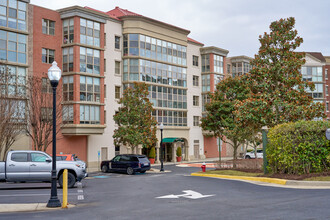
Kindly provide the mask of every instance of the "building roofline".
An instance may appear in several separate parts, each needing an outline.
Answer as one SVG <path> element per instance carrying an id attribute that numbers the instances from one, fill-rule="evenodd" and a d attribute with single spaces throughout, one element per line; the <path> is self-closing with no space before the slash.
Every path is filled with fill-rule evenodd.
<path id="1" fill-rule="evenodd" d="M 213 46 L 208 46 L 210 47 L 206 47 L 200 48 L 201 55 L 202 54 L 207 54 L 211 53 L 218 54 L 224 56 L 228 56 L 226 55 L 230 52 L 228 50 Z"/>
<path id="2" fill-rule="evenodd" d="M 75 5 L 77 6 L 73 6 L 65 8 L 63 8 L 56 11 L 59 12 L 61 16 L 61 19 L 67 18 L 75 16 L 83 17 L 85 18 L 94 20 L 102 23 L 106 23 L 106 20 L 108 20 L 110 16 L 105 13 L 88 7 L 86 7 L 88 8 L 79 6 Z"/>
<path id="3" fill-rule="evenodd" d="M 195 40 L 191 38 L 187 37 L 187 41 L 191 43 L 196 44 L 200 46 L 204 46 L 204 44 Z"/>

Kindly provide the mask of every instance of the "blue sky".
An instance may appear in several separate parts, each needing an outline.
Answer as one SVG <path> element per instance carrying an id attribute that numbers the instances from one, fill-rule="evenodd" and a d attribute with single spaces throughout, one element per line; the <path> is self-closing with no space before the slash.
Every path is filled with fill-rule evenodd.
<path id="1" fill-rule="evenodd" d="M 245 55 L 253 57 L 258 51 L 260 45 L 258 39 L 259 35 L 269 31 L 269 26 L 271 22 L 281 18 L 296 17 L 296 28 L 299 34 L 304 40 L 304 42 L 298 51 L 321 52 L 325 56 L 330 56 L 330 22 L 329 15 L 330 1 L 326 0 L 316 0 L 312 1 L 304 0 L 278 0 L 274 1 L 268 0 L 182 0 L 107 0 L 58 0 L 54 1 L 36 0 L 31 0 L 30 3 L 55 10 L 75 5 L 84 6 L 88 6 L 103 11 L 108 11 L 118 6 L 148 17 L 162 21 L 191 31 L 189 37 L 205 44 L 205 46 L 214 46 L 229 50 L 228 56 L 232 56 Z"/>

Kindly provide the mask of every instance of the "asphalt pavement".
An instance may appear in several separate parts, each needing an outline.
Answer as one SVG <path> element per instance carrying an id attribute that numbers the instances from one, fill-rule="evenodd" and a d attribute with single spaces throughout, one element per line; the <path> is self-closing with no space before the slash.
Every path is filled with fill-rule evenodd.
<path id="1" fill-rule="evenodd" d="M 261 187 L 267 187 L 269 190 L 275 188 L 301 189 L 316 190 L 330 189 L 330 182 L 294 181 L 286 181 L 285 184 L 268 181 L 263 181 L 260 179 L 244 179 L 244 177 L 222 176 L 224 175 L 215 176 L 199 173 L 200 169 L 199 164 L 205 161 L 210 163 L 215 160 L 194 161 L 193 166 L 182 167 L 176 166 L 178 163 L 165 163 L 165 173 L 159 171 L 159 164 L 153 165 L 151 170 L 144 174 L 139 174 L 132 176 L 112 173 L 106 174 L 98 172 L 90 173 L 89 177 L 84 180 L 82 189 L 77 188 L 69 189 L 69 206 L 66 210 L 78 210 L 82 211 L 88 207 L 92 208 L 99 207 L 100 198 L 106 195 L 116 196 L 120 200 L 127 201 L 127 206 L 136 207 L 129 202 L 131 196 L 140 195 L 139 192 L 131 191 L 130 187 L 137 187 L 143 194 L 154 193 L 162 187 L 167 190 L 169 186 L 165 184 L 187 185 L 186 189 L 178 194 L 169 194 L 170 197 L 187 198 L 210 196 L 214 194 L 210 193 L 201 193 L 188 189 L 194 186 L 193 182 L 204 184 L 214 183 L 234 185 L 235 180 L 246 182 Z M 47 208 L 46 205 L 50 195 L 50 184 L 46 183 L 0 183 L 0 219 L 6 219 L 6 217 L 10 217 L 12 213 L 20 217 L 24 216 L 17 213 L 31 212 L 42 213 L 51 211 L 57 213 L 62 213 L 64 209 L 58 208 Z M 163 179 L 156 188 L 151 187 L 149 180 L 157 180 L 161 178 Z M 79 190 L 85 191 L 85 186 L 88 193 L 84 194 L 85 198 L 79 200 Z M 100 193 L 97 188 L 104 189 L 108 188 L 110 192 Z M 58 189 L 58 194 L 60 201 L 62 194 L 61 189 Z M 123 189 L 129 191 L 130 194 L 125 193 L 119 194 Z M 204 191 L 202 186 L 198 186 L 199 191 Z M 241 185 L 249 189 L 250 185 Z M 118 182 L 119 188 L 113 183 Z M 218 182 L 214 182 L 214 178 L 218 179 Z M 52 219 L 58 219 L 54 215 Z M 164 180 L 171 180 L 168 183 Z M 240 186 L 240 191 L 244 190 Z M 38 216 L 43 216 L 43 214 L 38 214 Z M 181 200 L 185 203 L 187 200 Z M 217 218 L 208 218 L 212 220 Z M 181 192 L 177 189 L 176 192 Z M 160 192 L 160 199 L 162 197 Z"/>

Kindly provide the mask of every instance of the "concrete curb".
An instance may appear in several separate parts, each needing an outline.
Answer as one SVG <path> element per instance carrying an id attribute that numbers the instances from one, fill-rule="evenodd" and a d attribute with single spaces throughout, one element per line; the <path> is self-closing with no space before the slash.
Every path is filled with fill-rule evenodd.
<path id="1" fill-rule="evenodd" d="M 280 179 L 276 178 L 258 177 L 237 176 L 226 175 L 212 174 L 195 173 L 191 173 L 191 176 L 209 177 L 216 178 L 228 179 L 239 180 L 251 181 L 262 182 L 270 183 L 274 184 L 281 185 L 296 187 L 313 187 L 311 188 L 324 187 L 329 188 L 330 186 L 330 181 L 301 181 Z"/>
<path id="2" fill-rule="evenodd" d="M 287 181 L 287 180 L 273 178 L 261 177 L 256 177 L 238 176 L 225 175 L 213 174 L 209 174 L 195 173 L 191 173 L 191 176 L 211 177 L 215 178 L 232 179 L 237 180 L 241 180 L 254 181 L 271 183 L 275 184 L 286 185 Z"/>
<path id="3" fill-rule="evenodd" d="M 0 213 L 14 212 L 18 212 L 37 211 L 44 211 L 57 210 L 62 209 L 61 207 L 55 208 L 49 208 L 45 205 L 47 205 L 47 203 L 26 203 L 24 204 L 0 204 Z M 67 208 L 72 208 L 76 205 L 68 204 Z"/>

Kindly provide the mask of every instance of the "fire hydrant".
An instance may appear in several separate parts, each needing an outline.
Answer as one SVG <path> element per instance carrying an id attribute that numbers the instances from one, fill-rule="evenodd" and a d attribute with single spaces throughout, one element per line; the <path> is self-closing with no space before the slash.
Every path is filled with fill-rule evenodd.
<path id="1" fill-rule="evenodd" d="M 205 172 L 206 170 L 206 163 L 204 161 L 201 167 L 202 168 L 202 172 Z"/>

